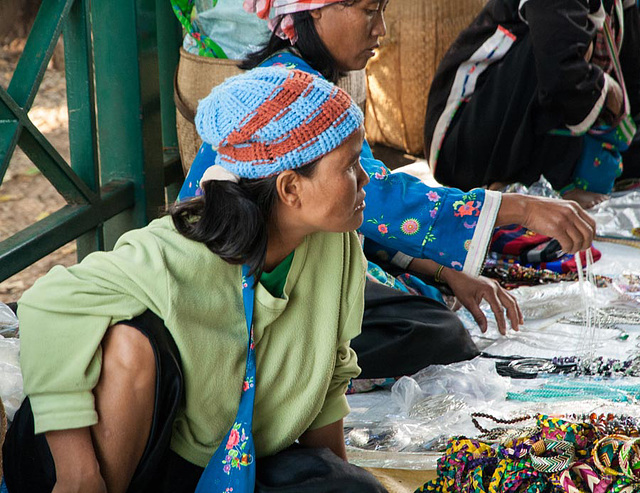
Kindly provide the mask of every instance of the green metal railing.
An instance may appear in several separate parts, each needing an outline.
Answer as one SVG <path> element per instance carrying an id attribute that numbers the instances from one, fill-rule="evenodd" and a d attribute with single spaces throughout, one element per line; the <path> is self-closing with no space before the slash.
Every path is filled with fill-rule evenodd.
<path id="1" fill-rule="evenodd" d="M 180 27 L 173 14 L 168 0 L 44 0 L 7 90 L 0 87 L 0 184 L 4 176 L 15 148 L 19 146 L 66 201 L 67 205 L 55 213 L 0 242 L 0 281 L 4 280 L 70 241 L 77 239 L 79 259 L 94 250 L 108 249 L 125 230 L 145 225 L 159 214 L 165 205 L 165 197 L 174 198 L 183 176 L 178 154 L 172 84 L 181 38 Z M 70 148 L 70 164 L 66 161 L 29 119 L 28 114 L 60 34 L 64 37 Z"/>

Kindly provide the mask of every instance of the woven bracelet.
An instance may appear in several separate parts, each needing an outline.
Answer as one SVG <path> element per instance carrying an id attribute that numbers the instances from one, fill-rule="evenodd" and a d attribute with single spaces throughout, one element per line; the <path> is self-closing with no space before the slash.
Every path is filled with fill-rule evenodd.
<path id="1" fill-rule="evenodd" d="M 575 449 L 573 443 L 565 441 L 560 441 L 544 439 L 535 443 L 531 448 L 529 452 L 532 466 L 538 471 L 545 473 L 553 473 L 565 470 L 570 467 L 575 461 Z M 546 457 L 541 455 L 546 452 L 555 452 L 557 455 Z"/>
<path id="2" fill-rule="evenodd" d="M 624 475 L 625 475 L 633 481 L 636 482 L 640 481 L 640 438 L 635 438 L 633 439 L 629 439 L 624 442 L 619 453 L 619 461 L 620 467 Z"/>
<path id="3" fill-rule="evenodd" d="M 612 434 L 614 435 L 608 435 L 597 441 L 592 450 L 592 455 L 595 465 L 600 472 L 607 475 L 615 476 L 619 476 L 623 475 L 622 471 L 615 468 L 617 462 L 619 468 L 619 451 L 624 443 L 629 438 L 624 435 Z"/>

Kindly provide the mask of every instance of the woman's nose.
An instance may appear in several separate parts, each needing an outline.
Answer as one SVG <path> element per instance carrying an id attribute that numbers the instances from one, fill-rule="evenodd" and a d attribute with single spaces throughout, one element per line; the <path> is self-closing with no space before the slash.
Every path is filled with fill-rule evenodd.
<path id="1" fill-rule="evenodd" d="M 368 175 L 364 169 L 361 164 L 359 164 L 358 169 L 358 181 L 359 189 L 363 188 L 365 186 L 369 183 L 370 179 L 369 175 Z"/>
<path id="2" fill-rule="evenodd" d="M 376 17 L 376 21 L 372 31 L 372 34 L 378 37 L 382 37 L 386 35 L 386 24 L 384 18 L 384 13 L 381 11 Z"/>

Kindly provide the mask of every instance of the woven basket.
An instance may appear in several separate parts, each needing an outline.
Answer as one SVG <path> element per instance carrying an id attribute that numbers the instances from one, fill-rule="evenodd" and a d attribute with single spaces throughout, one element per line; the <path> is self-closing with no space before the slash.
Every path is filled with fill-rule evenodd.
<path id="1" fill-rule="evenodd" d="M 202 142 L 197 133 L 193 121 L 193 117 L 197 108 L 198 101 L 208 95 L 212 88 L 220 84 L 229 77 L 239 74 L 241 70 L 237 67 L 238 60 L 220 59 L 200 56 L 189 53 L 181 48 L 180 53 L 180 59 L 174 85 L 174 100 L 176 104 L 176 120 L 179 148 L 185 177 Z"/>
<path id="2" fill-rule="evenodd" d="M 387 34 L 381 41 L 381 45 L 376 56 L 369 61 L 366 71 L 367 79 L 367 107 L 365 124 L 368 142 L 383 144 L 416 155 L 423 154 L 423 127 L 430 85 L 439 62 L 459 33 L 466 28 L 483 7 L 485 0 L 396 0 L 390 2 L 385 15 Z"/>
<path id="3" fill-rule="evenodd" d="M 197 106 L 199 100 L 207 96 L 213 88 L 221 83 L 229 77 L 239 74 L 241 70 L 237 67 L 238 60 L 217 59 L 190 54 L 181 48 L 180 53 L 180 59 L 174 83 L 174 100 L 176 104 L 176 120 L 179 148 L 182 162 L 183 170 L 186 175 L 193 161 L 202 142 L 196 131 L 193 120 Z M 339 81 L 338 85 L 347 91 L 363 110 L 366 96 L 366 82 L 364 70 L 351 73 Z"/>
<path id="4" fill-rule="evenodd" d="M 0 482 L 2 481 L 3 475 L 3 462 L 2 449 L 7 429 L 7 420 L 5 411 L 4 406 L 0 398 Z"/>

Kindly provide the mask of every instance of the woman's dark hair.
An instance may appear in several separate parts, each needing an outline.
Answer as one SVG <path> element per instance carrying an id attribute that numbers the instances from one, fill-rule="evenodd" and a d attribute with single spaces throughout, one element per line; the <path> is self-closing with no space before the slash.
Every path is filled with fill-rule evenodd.
<path id="1" fill-rule="evenodd" d="M 214 253 L 231 264 L 247 264 L 250 268 L 250 274 L 259 277 L 263 269 L 266 256 L 269 223 L 272 219 L 273 209 L 277 199 L 276 182 L 278 175 L 259 179 L 240 179 L 238 183 L 214 180 L 203 183 L 203 195 L 191 200 L 174 204 L 169 211 L 176 229 L 187 238 L 203 243 Z M 294 170 L 304 177 L 312 177 L 315 172 L 317 160 Z"/>
<path id="2" fill-rule="evenodd" d="M 310 11 L 292 13 L 294 25 L 298 38 L 294 46 L 309 65 L 320 73 L 329 81 L 336 83 L 343 74 L 338 70 L 335 60 L 322 41 L 315 27 Z M 248 55 L 239 65 L 241 69 L 248 70 L 256 67 L 271 56 L 280 51 L 291 47 L 290 40 L 283 40 L 273 32 L 266 44 L 259 50 Z M 348 0 L 340 3 L 348 7 L 355 4 L 358 0 Z"/>

